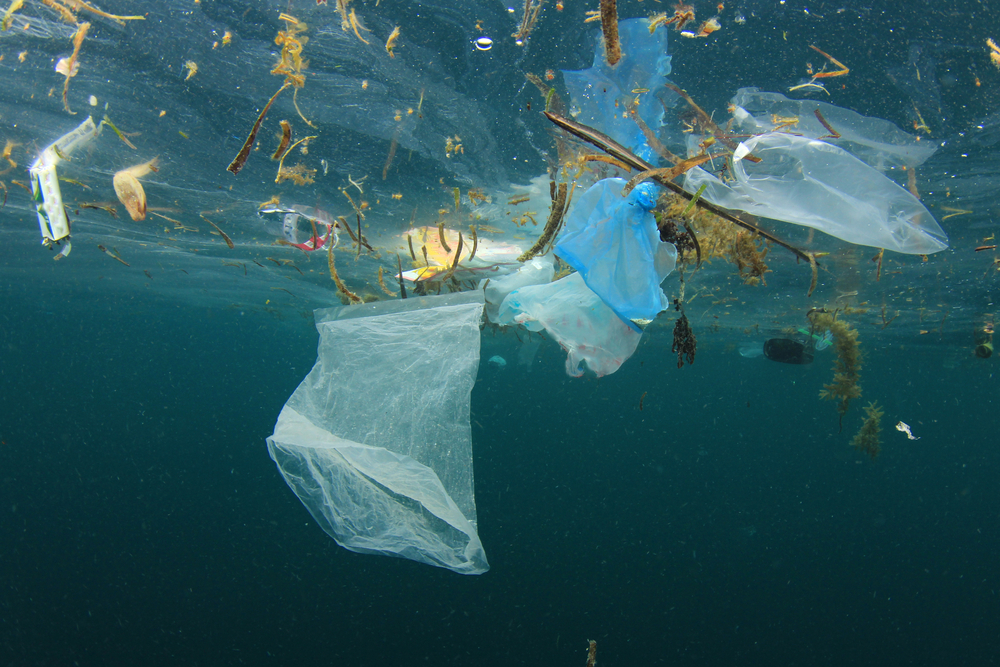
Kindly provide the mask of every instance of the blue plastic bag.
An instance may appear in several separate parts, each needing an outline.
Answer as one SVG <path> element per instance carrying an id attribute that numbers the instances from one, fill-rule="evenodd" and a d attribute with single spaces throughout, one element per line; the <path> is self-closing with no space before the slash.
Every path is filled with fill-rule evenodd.
<path id="1" fill-rule="evenodd" d="M 647 322 L 668 306 L 667 299 L 659 285 L 676 266 L 677 251 L 673 244 L 661 242 L 652 211 L 656 201 L 656 187 L 648 183 L 639 184 L 626 198 L 620 194 L 626 182 L 623 178 L 600 180 L 575 201 L 555 248 L 555 253 L 580 273 L 589 288 L 623 320 L 638 330 L 633 321 Z"/>
<path id="2" fill-rule="evenodd" d="M 667 29 L 659 29 L 650 35 L 648 19 L 638 18 L 619 22 L 619 36 L 623 57 L 615 67 L 608 65 L 605 58 L 603 40 L 598 41 L 593 66 L 587 70 L 563 71 L 565 84 L 571 96 L 571 113 L 577 121 L 595 128 L 608 135 L 646 161 L 654 161 L 656 157 L 635 121 L 626 113 L 635 99 L 639 100 L 637 112 L 655 133 L 662 123 L 665 112 L 658 96 L 676 97 L 674 93 L 668 92 L 663 84 L 671 69 L 671 58 L 667 53 Z"/>

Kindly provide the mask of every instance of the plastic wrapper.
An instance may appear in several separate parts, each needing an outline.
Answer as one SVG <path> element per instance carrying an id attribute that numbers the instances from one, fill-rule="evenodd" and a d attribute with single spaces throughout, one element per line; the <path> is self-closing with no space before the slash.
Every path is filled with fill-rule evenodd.
<path id="1" fill-rule="evenodd" d="M 489 568 L 476 528 L 469 400 L 479 366 L 482 293 L 476 292 L 384 302 L 315 311 L 320 340 L 316 365 L 288 400 L 267 443 L 271 455 L 283 477 L 322 528 L 342 546 L 354 552 L 398 556 L 468 574 L 484 573 Z"/>
<path id="2" fill-rule="evenodd" d="M 579 197 L 567 217 L 554 252 L 579 272 L 590 289 L 623 320 L 647 322 L 667 307 L 668 301 L 659 285 L 675 267 L 677 254 L 674 245 L 660 241 L 655 219 L 651 212 L 656 203 L 656 187 L 648 183 L 639 184 L 623 199 L 621 192 L 626 183 L 625 179 L 615 178 L 600 180 Z"/>
<path id="3" fill-rule="evenodd" d="M 878 170 L 902 166 L 912 168 L 920 165 L 935 153 L 937 145 L 930 141 L 924 141 L 899 129 L 896 125 L 886 120 L 864 116 L 853 111 L 820 101 L 804 99 L 790 99 L 779 93 L 763 92 L 756 88 L 740 88 L 732 99 L 734 117 L 740 130 L 752 134 L 769 132 L 784 124 L 786 132 L 824 141 L 839 146 Z M 841 136 L 832 136 L 831 129 Z M 820 117 L 830 126 L 825 127 Z"/>
<path id="4" fill-rule="evenodd" d="M 686 172 L 684 187 L 691 193 L 706 185 L 702 198 L 723 207 L 814 228 L 850 243 L 886 249 L 908 254 L 929 254 L 947 248 L 947 237 L 930 213 L 918 199 L 882 174 L 841 148 L 818 140 L 777 132 L 752 137 L 740 144 L 734 156 L 732 173 L 735 180 L 727 185 L 699 167 Z M 761 159 L 757 164 L 741 158 L 749 152 Z"/>
<path id="5" fill-rule="evenodd" d="M 624 322 L 586 285 L 581 274 L 573 273 L 555 282 L 525 287 L 514 291 L 504 300 L 499 309 L 498 322 L 504 325 L 520 324 L 532 331 L 546 330 L 567 353 L 566 372 L 573 377 L 581 377 L 584 372 L 583 363 L 599 377 L 613 373 L 634 353 L 642 334 Z"/>
<path id="6" fill-rule="evenodd" d="M 665 113 L 659 96 L 675 94 L 665 92 L 664 79 L 671 71 L 671 57 L 667 52 L 667 29 L 659 29 L 650 35 L 648 19 L 638 18 L 618 22 L 618 28 L 623 57 L 616 66 L 609 66 L 605 59 L 603 42 L 599 40 L 591 69 L 575 71 L 563 71 L 564 82 L 571 96 L 571 112 L 577 121 L 600 130 L 645 160 L 652 161 L 655 155 L 635 121 L 625 111 L 638 99 L 637 112 L 654 132 L 660 127 Z"/>

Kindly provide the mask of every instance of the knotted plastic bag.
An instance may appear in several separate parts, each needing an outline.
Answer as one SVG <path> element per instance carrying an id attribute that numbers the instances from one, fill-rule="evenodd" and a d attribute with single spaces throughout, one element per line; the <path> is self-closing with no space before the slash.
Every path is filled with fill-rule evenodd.
<path id="1" fill-rule="evenodd" d="M 907 254 L 930 254 L 947 248 L 947 237 L 930 213 L 916 197 L 879 172 L 844 150 L 823 141 L 777 132 L 772 132 L 749 138 L 739 145 L 733 157 L 733 182 L 726 184 L 699 167 L 685 174 L 685 189 L 693 193 L 705 184 L 702 197 L 717 205 L 817 229 L 850 243 L 888 249 Z M 741 158 L 751 153 L 761 160 L 756 163 Z"/>
<path id="2" fill-rule="evenodd" d="M 529 286 L 511 292 L 504 300 L 499 310 L 498 322 L 503 325 L 521 324 L 532 331 L 546 330 L 567 352 L 566 373 L 573 377 L 580 377 L 584 372 L 583 363 L 599 377 L 613 373 L 633 354 L 642 335 L 623 321 L 586 285 L 581 274 L 573 273 L 557 281 L 546 284 Z"/>
<path id="3" fill-rule="evenodd" d="M 281 410 L 273 435 L 266 439 L 269 450 L 283 477 L 322 528 L 343 547 L 359 553 L 393 555 L 467 574 L 481 574 L 489 569 L 476 528 L 470 417 L 470 396 L 479 365 L 482 292 L 475 292 L 383 302 L 315 311 L 320 339 L 317 362 Z"/>
<path id="4" fill-rule="evenodd" d="M 592 186 L 574 203 L 555 248 L 555 253 L 579 272 L 589 287 L 624 321 L 648 322 L 669 305 L 659 285 L 675 267 L 677 254 L 674 245 L 660 241 L 655 219 L 651 212 L 656 203 L 656 187 L 648 183 L 640 184 L 624 198 L 621 193 L 627 181 L 619 178 L 603 179 Z"/>

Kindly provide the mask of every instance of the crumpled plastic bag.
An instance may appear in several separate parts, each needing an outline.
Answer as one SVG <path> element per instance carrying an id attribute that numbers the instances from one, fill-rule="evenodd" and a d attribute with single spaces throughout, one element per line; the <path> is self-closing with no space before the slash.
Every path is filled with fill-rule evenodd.
<path id="1" fill-rule="evenodd" d="M 483 293 L 473 292 L 381 302 L 315 311 L 320 338 L 316 365 L 287 401 L 266 444 L 284 479 L 326 533 L 344 547 L 354 552 L 397 556 L 467 574 L 481 574 L 489 569 L 476 526 L 470 415 L 470 399 L 479 364 Z"/>
<path id="2" fill-rule="evenodd" d="M 705 184 L 702 198 L 725 208 L 745 211 L 752 214 L 814 228 L 851 243 L 887 249 L 906 254 L 929 254 L 948 248 L 947 236 L 930 213 L 916 197 L 879 172 L 841 148 L 825 142 L 780 132 L 770 132 L 744 140 L 733 155 L 733 182 L 727 184 L 699 167 L 686 171 L 684 188 L 693 193 Z M 741 159 L 749 153 L 761 159 L 758 163 Z"/>
<path id="3" fill-rule="evenodd" d="M 649 19 L 637 18 L 618 22 L 618 27 L 622 58 L 616 66 L 608 65 L 605 58 L 603 40 L 598 40 L 592 68 L 576 71 L 562 70 L 563 78 L 571 97 L 571 113 L 577 121 L 601 131 L 646 161 L 656 161 L 655 155 L 635 121 L 626 113 L 633 101 L 638 99 L 638 113 L 654 132 L 658 130 L 665 114 L 659 96 L 677 98 L 674 93 L 665 91 L 664 79 L 671 71 L 671 57 L 667 53 L 667 29 L 661 29 L 649 34 Z"/>
<path id="4" fill-rule="evenodd" d="M 514 290 L 531 285 L 550 283 L 554 277 L 555 269 L 551 253 L 541 256 L 537 256 L 521 265 L 518 270 L 503 276 L 480 281 L 479 288 L 484 290 L 486 303 L 485 310 L 488 321 L 497 323 L 500 307 L 505 298 Z"/>
<path id="5" fill-rule="evenodd" d="M 521 324 L 532 331 L 546 330 L 567 352 L 566 373 L 573 377 L 581 377 L 584 372 L 583 363 L 599 377 L 613 373 L 634 353 L 642 334 L 624 322 L 586 285 L 581 274 L 573 273 L 557 281 L 542 285 L 533 285 L 516 290 L 505 298 L 499 310 L 498 323 L 505 325 Z"/>
<path id="6" fill-rule="evenodd" d="M 656 205 L 657 188 L 649 183 L 641 183 L 624 198 L 621 194 L 626 181 L 620 177 L 600 180 L 575 201 L 555 247 L 555 253 L 580 273 L 589 288 L 624 321 L 649 322 L 668 306 L 668 300 L 659 286 L 676 265 L 677 252 L 673 244 L 661 242 L 652 210 Z"/>
<path id="7" fill-rule="evenodd" d="M 745 133 L 756 134 L 769 132 L 782 125 L 786 126 L 784 131 L 815 139 L 819 139 L 838 146 L 880 171 L 890 168 L 903 166 L 913 168 L 923 163 L 935 153 L 938 147 L 934 142 L 926 141 L 905 132 L 889 121 L 861 115 L 853 111 L 820 101 L 805 99 L 790 99 L 779 93 L 763 92 L 753 87 L 739 89 L 732 99 L 733 115 L 739 129 Z M 833 137 L 816 114 L 817 109 L 825 122 L 841 137 Z"/>

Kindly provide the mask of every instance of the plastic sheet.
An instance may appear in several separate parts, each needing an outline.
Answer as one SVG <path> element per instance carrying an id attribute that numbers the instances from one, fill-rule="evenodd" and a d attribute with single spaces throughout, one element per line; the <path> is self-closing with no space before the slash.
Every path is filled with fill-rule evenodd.
<path id="1" fill-rule="evenodd" d="M 618 22 L 619 36 L 623 55 L 616 67 L 609 66 L 605 59 L 603 41 L 599 40 L 591 69 L 575 71 L 563 71 L 564 82 L 571 96 L 571 112 L 577 121 L 598 129 L 626 147 L 644 160 L 651 161 L 656 157 L 638 126 L 625 112 L 635 99 L 639 99 L 638 113 L 654 132 L 660 127 L 665 113 L 659 97 L 674 94 L 665 92 L 664 79 L 671 71 L 671 57 L 667 53 L 667 29 L 659 29 L 650 35 L 648 19 L 637 18 Z"/>
<path id="2" fill-rule="evenodd" d="M 267 444 L 271 455 L 286 481 L 325 532 L 350 551 L 399 556 L 465 574 L 481 574 L 489 569 L 476 528 L 469 401 L 479 364 L 482 292 L 443 295 L 315 311 L 320 340 L 316 365 L 285 404 Z"/>
<path id="3" fill-rule="evenodd" d="M 585 283 L 581 274 L 573 273 L 555 282 L 527 287 L 512 292 L 501 304 L 498 317 L 499 324 L 507 325 L 520 324 L 532 331 L 546 330 L 567 352 L 566 371 L 571 377 L 580 377 L 584 372 L 583 363 L 599 377 L 613 373 L 633 354 L 642 335 L 620 319 Z"/>
<path id="4" fill-rule="evenodd" d="M 785 131 L 809 138 L 819 139 L 838 146 L 880 171 L 891 167 L 904 166 L 912 168 L 921 165 L 937 151 L 936 142 L 920 141 L 918 137 L 908 134 L 889 121 L 865 116 L 821 101 L 790 99 L 779 93 L 763 92 L 756 88 L 741 88 L 731 100 L 735 108 L 734 117 L 741 131 L 752 134 L 769 132 L 781 125 L 788 125 Z M 840 137 L 833 137 L 817 116 L 816 110 Z"/>
<path id="5" fill-rule="evenodd" d="M 814 228 L 851 243 L 887 249 L 906 254 L 930 254 L 947 248 L 947 237 L 930 213 L 914 196 L 880 173 L 843 149 L 821 141 L 777 132 L 752 137 L 741 143 L 734 157 L 732 171 L 735 181 L 727 185 L 699 167 L 686 172 L 684 187 L 691 193 L 706 185 L 702 198 L 723 207 Z M 758 164 L 741 158 L 749 152 L 762 159 Z"/>
<path id="6" fill-rule="evenodd" d="M 555 249 L 556 254 L 578 271 L 589 287 L 624 321 L 648 322 L 669 305 L 659 285 L 675 267 L 677 254 L 674 245 L 660 241 L 655 219 L 651 212 L 656 203 L 656 187 L 648 183 L 640 184 L 623 199 L 621 192 L 626 183 L 623 178 L 603 179 L 586 191 L 575 203 L 569 214 Z"/>

